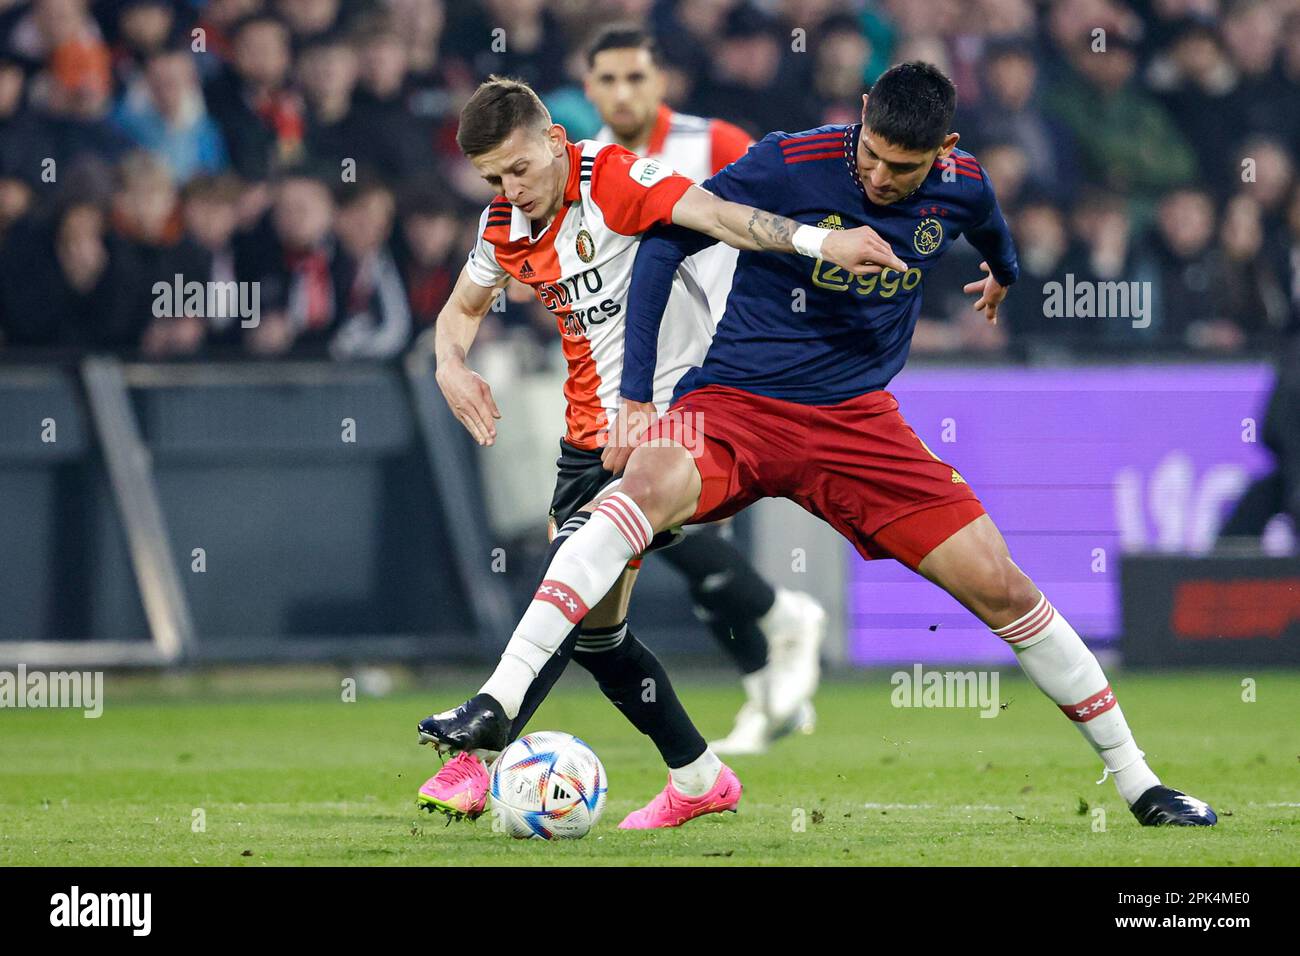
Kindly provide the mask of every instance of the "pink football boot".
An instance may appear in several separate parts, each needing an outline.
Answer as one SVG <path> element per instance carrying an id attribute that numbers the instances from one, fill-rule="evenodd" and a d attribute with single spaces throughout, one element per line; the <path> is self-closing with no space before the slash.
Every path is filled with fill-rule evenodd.
<path id="1" fill-rule="evenodd" d="M 665 788 L 646 806 L 629 814 L 620 824 L 619 829 L 648 829 L 677 827 L 701 815 L 726 811 L 735 812 L 741 797 L 743 788 L 736 774 L 724 764 L 713 787 L 706 793 L 697 797 L 684 795 L 674 787 L 670 779 Z"/>
<path id="2" fill-rule="evenodd" d="M 468 752 L 462 752 L 443 765 L 438 772 L 421 786 L 417 798 L 417 804 L 430 812 L 442 812 L 452 819 L 476 819 L 484 812 L 490 787 L 490 779 L 486 765 Z"/>

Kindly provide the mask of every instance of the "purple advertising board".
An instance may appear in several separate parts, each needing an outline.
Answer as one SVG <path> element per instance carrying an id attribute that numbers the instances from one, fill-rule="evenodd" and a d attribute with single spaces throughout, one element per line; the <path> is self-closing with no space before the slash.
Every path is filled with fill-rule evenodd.
<path id="1" fill-rule="evenodd" d="M 1257 433 L 1274 374 L 1266 364 L 1150 365 L 1055 368 L 911 368 L 890 384 L 905 417 L 921 440 L 965 477 L 1007 539 L 1013 558 L 1092 646 L 1105 646 L 1117 639 L 1119 624 L 1119 554 L 1126 552 L 1204 553 L 1212 544 L 1219 525 L 1248 482 L 1271 465 Z M 1013 652 L 943 591 L 893 561 L 863 561 L 850 549 L 846 579 L 849 660 L 864 665 L 961 662 L 1000 663 L 1013 660 Z M 1280 524 L 1271 528 L 1265 544 L 1285 548 L 1290 532 Z"/>

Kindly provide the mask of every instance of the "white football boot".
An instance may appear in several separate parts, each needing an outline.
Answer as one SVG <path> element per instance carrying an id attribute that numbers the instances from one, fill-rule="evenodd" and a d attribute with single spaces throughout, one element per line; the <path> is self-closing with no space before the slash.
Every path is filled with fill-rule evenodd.
<path id="1" fill-rule="evenodd" d="M 747 700 L 738 713 L 732 730 L 727 737 L 709 744 L 716 754 L 723 755 L 755 755 L 764 753 L 772 742 L 792 733 L 811 734 L 815 731 L 816 713 L 811 701 L 820 680 L 820 649 L 826 629 L 826 613 L 817 601 L 805 593 L 778 589 L 773 607 L 757 624 L 768 641 L 769 662 L 764 668 L 742 678 Z"/>
<path id="2" fill-rule="evenodd" d="M 808 719 L 799 720 L 800 713 L 815 695 L 820 679 L 820 650 L 825 635 L 827 618 L 826 612 L 816 600 L 806 593 L 779 589 L 773 607 L 757 624 L 768 640 L 769 664 L 764 670 L 768 674 L 766 706 L 769 723 L 773 730 L 784 729 L 787 724 L 808 725 Z"/>
<path id="3" fill-rule="evenodd" d="M 807 700 L 796 711 L 792 717 L 783 724 L 773 726 L 769 734 L 769 744 L 786 736 L 792 734 L 810 735 L 815 732 L 817 716 L 812 700 Z"/>
<path id="4" fill-rule="evenodd" d="M 746 694 L 746 700 L 737 714 L 733 728 L 727 737 L 709 744 L 714 753 L 721 756 L 752 755 L 761 754 L 766 751 L 770 736 L 767 706 L 769 666 L 741 678 Z"/>

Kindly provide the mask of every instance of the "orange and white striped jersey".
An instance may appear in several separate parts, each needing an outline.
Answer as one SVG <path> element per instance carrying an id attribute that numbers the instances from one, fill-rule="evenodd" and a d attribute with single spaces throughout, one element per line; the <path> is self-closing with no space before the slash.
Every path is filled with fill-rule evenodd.
<path id="1" fill-rule="evenodd" d="M 673 207 L 693 182 L 656 160 L 641 158 L 617 145 L 583 141 L 567 145 L 570 170 L 560 211 L 540 235 L 533 236 L 533 225 L 525 214 L 498 195 L 481 215 L 477 240 L 465 267 L 470 279 L 481 286 L 497 286 L 508 274 L 531 288 L 556 319 L 568 368 L 566 383 L 566 441 L 580 449 L 600 448 L 600 434 L 617 411 L 623 362 L 626 303 L 639 235 L 657 223 L 670 224 Z M 653 398 L 661 413 L 667 409 L 676 382 L 689 369 L 700 364 L 712 338 L 713 327 L 704 290 L 691 262 L 678 271 L 659 334 Z"/>
<path id="2" fill-rule="evenodd" d="M 745 131 L 725 121 L 678 113 L 662 103 L 641 156 L 661 161 L 670 168 L 700 183 L 745 154 L 753 141 Z M 721 319 L 732 282 L 738 251 L 722 242 L 691 256 L 697 273 L 703 282 L 715 325 Z M 605 125 L 594 137 L 601 142 L 615 142 L 614 133 Z"/>

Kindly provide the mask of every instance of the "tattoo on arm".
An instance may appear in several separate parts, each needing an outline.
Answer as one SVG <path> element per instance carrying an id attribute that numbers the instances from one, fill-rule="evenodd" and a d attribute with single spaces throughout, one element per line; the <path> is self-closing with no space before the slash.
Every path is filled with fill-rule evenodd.
<path id="1" fill-rule="evenodd" d="M 760 249 L 767 250 L 773 249 L 786 250 L 791 249 L 791 238 L 798 224 L 790 219 L 755 209 L 752 214 L 747 225 L 749 234 Z"/>

